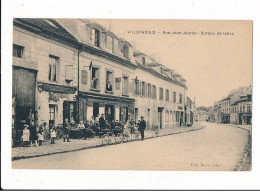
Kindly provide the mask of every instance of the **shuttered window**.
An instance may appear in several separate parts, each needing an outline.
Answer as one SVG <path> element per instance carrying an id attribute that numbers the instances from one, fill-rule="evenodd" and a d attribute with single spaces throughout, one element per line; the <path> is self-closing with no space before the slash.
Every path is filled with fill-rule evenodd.
<path id="1" fill-rule="evenodd" d="M 72 81 L 73 79 L 73 66 L 71 65 L 67 65 L 65 68 L 65 80 L 68 81 Z"/>

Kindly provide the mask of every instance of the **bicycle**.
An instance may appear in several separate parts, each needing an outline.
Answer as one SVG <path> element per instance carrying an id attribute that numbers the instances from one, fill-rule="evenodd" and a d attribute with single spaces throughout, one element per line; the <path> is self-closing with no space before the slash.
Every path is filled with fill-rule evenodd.
<path id="1" fill-rule="evenodd" d="M 114 139 L 115 144 L 116 143 L 116 139 L 115 135 L 112 130 L 107 129 L 105 130 L 104 130 L 100 132 L 99 131 L 100 137 L 102 134 L 102 144 L 104 145 L 108 145 L 112 143 Z"/>
<path id="2" fill-rule="evenodd" d="M 125 129 L 124 128 L 122 134 L 121 132 L 117 134 L 117 142 L 119 143 L 126 142 L 131 140 L 131 134 L 129 130 Z"/>
<path id="3" fill-rule="evenodd" d="M 141 139 L 141 135 L 140 132 L 139 132 L 137 127 L 135 127 L 131 129 L 131 138 L 132 140 L 136 140 L 136 141 Z"/>

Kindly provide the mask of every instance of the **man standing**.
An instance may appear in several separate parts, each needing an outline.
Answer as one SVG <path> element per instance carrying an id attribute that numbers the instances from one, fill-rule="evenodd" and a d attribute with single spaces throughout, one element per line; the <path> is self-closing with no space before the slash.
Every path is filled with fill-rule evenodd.
<path id="1" fill-rule="evenodd" d="M 65 122 L 63 126 L 63 141 L 64 143 L 67 138 L 67 142 L 70 142 L 69 137 L 70 127 L 71 129 L 70 123 L 69 125 L 68 120 L 66 117 Z"/>
<path id="2" fill-rule="evenodd" d="M 99 121 L 100 129 L 102 130 L 106 129 L 106 122 L 104 118 L 104 114 L 101 114 L 101 118 L 100 116 Z"/>
<path id="3" fill-rule="evenodd" d="M 142 140 L 144 140 L 144 131 L 146 127 L 146 121 L 145 121 L 143 116 L 141 116 L 141 120 L 139 126 L 139 132 L 140 130 Z"/>

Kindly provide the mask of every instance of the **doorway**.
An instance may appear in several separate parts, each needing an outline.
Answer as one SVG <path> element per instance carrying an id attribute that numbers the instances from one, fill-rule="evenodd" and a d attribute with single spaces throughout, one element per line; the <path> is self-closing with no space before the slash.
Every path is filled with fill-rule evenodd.
<path id="1" fill-rule="evenodd" d="M 162 113 L 163 109 L 164 108 L 158 107 L 158 116 L 159 126 L 161 130 L 163 125 L 162 117 L 163 115 L 162 116 L 163 112 Z"/>
<path id="2" fill-rule="evenodd" d="M 115 120 L 114 111 L 114 106 L 112 105 L 105 105 L 105 118 L 109 121 Z"/>
<path id="3" fill-rule="evenodd" d="M 93 115 L 95 119 L 96 119 L 96 118 L 99 114 L 99 103 L 94 102 L 93 105 Z"/>

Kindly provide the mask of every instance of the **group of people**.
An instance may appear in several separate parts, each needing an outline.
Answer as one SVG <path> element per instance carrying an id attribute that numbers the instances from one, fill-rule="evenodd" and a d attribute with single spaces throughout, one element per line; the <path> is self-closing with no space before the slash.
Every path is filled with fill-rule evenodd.
<path id="1" fill-rule="evenodd" d="M 132 120 L 125 123 L 123 123 L 117 120 L 115 121 L 113 120 L 109 121 L 105 119 L 104 114 L 100 115 L 102 116 L 95 120 L 94 115 L 89 122 L 88 119 L 85 124 L 81 120 L 77 126 L 73 120 L 70 124 L 66 118 L 63 126 L 63 142 L 70 142 L 70 132 L 72 128 L 77 128 L 82 131 L 82 135 L 85 141 L 88 137 L 92 137 L 95 135 L 100 135 L 104 132 L 108 130 L 114 130 L 115 133 L 123 132 L 125 135 L 129 135 L 135 131 L 132 130 L 137 130 L 140 132 L 142 140 L 144 140 L 144 131 L 146 127 L 146 123 L 143 116 L 141 118 L 137 123 Z M 22 142 L 30 142 L 31 147 L 34 143 L 37 147 L 41 146 L 44 139 L 43 134 L 47 127 L 45 122 L 40 126 L 38 131 L 37 131 L 33 121 L 29 127 L 26 123 L 24 126 L 22 138 Z M 57 136 L 55 126 L 50 124 L 49 129 L 51 137 L 51 144 L 55 144 L 55 140 Z"/>

